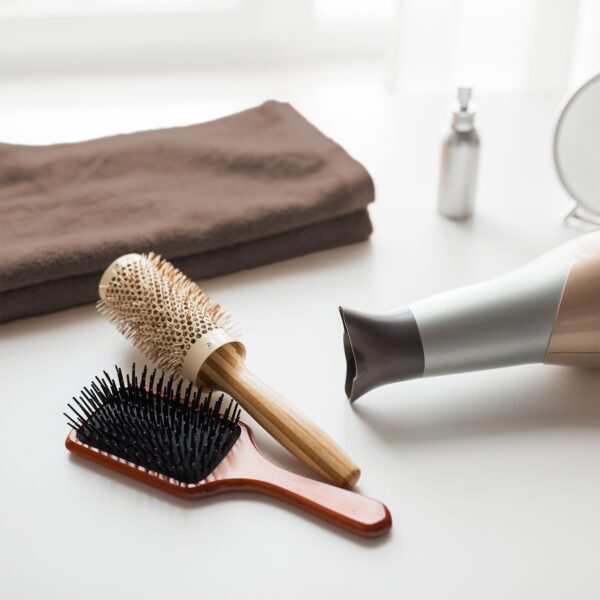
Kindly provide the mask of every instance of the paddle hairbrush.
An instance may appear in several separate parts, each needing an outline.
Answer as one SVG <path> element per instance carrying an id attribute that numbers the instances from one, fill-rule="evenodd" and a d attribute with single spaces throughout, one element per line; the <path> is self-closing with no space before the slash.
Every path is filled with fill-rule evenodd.
<path id="1" fill-rule="evenodd" d="M 232 332 L 228 315 L 188 278 L 161 257 L 151 253 L 147 255 L 131 254 L 123 256 L 111 264 L 102 276 L 99 287 L 100 300 L 98 307 L 146 356 L 161 368 L 199 385 L 205 385 L 221 390 L 234 397 L 245 410 L 266 430 L 295 456 L 335 485 L 351 487 L 359 480 L 360 469 L 333 440 L 281 396 L 251 373 L 244 364 L 245 348 Z"/>
<path id="2" fill-rule="evenodd" d="M 172 375 L 165 383 L 164 375 L 148 374 L 145 367 L 138 381 L 134 368 L 124 381 L 122 371 L 117 368 L 117 380 L 110 378 L 107 373 L 82 391 L 79 399 L 74 398 L 75 405 L 68 404 L 72 414 L 65 414 L 72 429 L 66 440 L 66 447 L 74 453 L 163 490 L 183 497 L 199 498 L 225 491 L 250 491 L 259 492 L 284 500 L 356 534 L 367 536 L 381 535 L 391 527 L 391 515 L 382 503 L 353 492 L 297 475 L 273 465 L 257 449 L 249 427 L 239 421 L 240 409 L 232 399 L 223 412 L 223 394 L 211 405 L 212 390 L 205 394 L 190 383 L 184 390 L 181 379 L 175 386 Z"/>

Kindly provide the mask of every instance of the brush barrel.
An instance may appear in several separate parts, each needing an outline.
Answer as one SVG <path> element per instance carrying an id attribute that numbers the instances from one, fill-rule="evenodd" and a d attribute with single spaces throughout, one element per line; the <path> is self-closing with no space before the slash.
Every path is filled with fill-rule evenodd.
<path id="1" fill-rule="evenodd" d="M 546 363 L 600 367 L 600 233 L 593 233 L 563 245 L 520 268 L 488 281 L 456 289 L 421 300 L 393 310 L 376 314 L 340 309 L 344 325 L 344 343 L 348 367 L 347 372 L 346 391 L 351 402 L 370 390 L 383 384 L 412 378 L 488 369 L 528 363 Z"/>
<path id="2" fill-rule="evenodd" d="M 226 345 L 213 352 L 203 365 L 198 375 L 198 383 L 214 387 L 229 394 L 267 431 L 280 443 L 302 462 L 333 484 L 344 487 L 354 487 L 360 476 L 360 469 L 344 451 L 322 430 L 279 394 L 256 377 L 248 370 L 242 357 L 233 345 Z"/>
<path id="3" fill-rule="evenodd" d="M 227 319 L 219 305 L 210 301 L 202 290 L 164 259 L 151 253 L 147 255 L 130 254 L 120 257 L 109 266 L 102 277 L 99 286 L 100 301 L 97 307 L 148 357 L 160 367 L 190 380 L 215 387 L 233 396 L 246 411 L 276 439 L 299 459 L 329 481 L 339 486 L 352 487 L 360 477 L 360 469 L 328 436 L 282 397 L 249 372 L 244 364 L 245 348 L 227 329 Z"/>

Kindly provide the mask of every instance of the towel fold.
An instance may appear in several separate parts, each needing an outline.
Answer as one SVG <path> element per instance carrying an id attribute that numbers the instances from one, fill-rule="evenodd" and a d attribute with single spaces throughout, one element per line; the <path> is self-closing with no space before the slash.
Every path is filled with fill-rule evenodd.
<path id="1" fill-rule="evenodd" d="M 114 136 L 76 143 L 41 146 L 0 145 L 0 322 L 59 310 L 96 301 L 99 275 L 113 259 L 125 253 L 155 250 L 197 280 L 366 239 L 372 231 L 366 207 L 374 198 L 373 184 L 367 170 L 287 104 L 270 101 L 258 107 L 203 124 Z"/>

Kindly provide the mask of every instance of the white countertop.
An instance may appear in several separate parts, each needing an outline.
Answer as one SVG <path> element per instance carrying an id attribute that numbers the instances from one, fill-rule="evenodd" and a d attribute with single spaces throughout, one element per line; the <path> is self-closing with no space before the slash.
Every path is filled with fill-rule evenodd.
<path id="1" fill-rule="evenodd" d="M 374 541 L 362 540 L 277 501 L 250 494 L 231 494 L 195 502 L 181 501 L 70 456 L 63 445 L 68 428 L 61 414 L 67 402 L 101 370 L 143 359 L 91 305 L 2 327 L 1 356 L 3 387 L 0 476 L 0 598 L 142 599 L 161 598 L 344 598 L 591 599 L 600 597 L 600 373 L 537 365 L 406 382 L 374 390 L 351 407 L 343 392 L 345 365 L 337 305 L 376 310 L 501 273 L 580 233 L 561 222 L 569 203 L 553 172 L 550 147 L 558 95 L 478 97 L 482 152 L 476 216 L 466 224 L 446 221 L 434 212 L 440 134 L 445 122 L 447 98 L 436 96 L 386 96 L 368 76 L 360 86 L 334 77 L 310 88 L 279 77 L 246 75 L 237 79 L 172 76 L 166 81 L 4 82 L 0 139 L 13 142 L 48 143 L 142 128 L 203 121 L 274 96 L 289 101 L 369 168 L 377 186 L 377 200 L 371 211 L 375 232 L 370 242 L 201 282 L 235 317 L 243 328 L 250 367 L 326 429 L 363 468 L 358 490 L 387 503 L 395 521 L 390 535 Z M 303 473 L 308 472 L 256 426 L 257 444 L 275 461 Z"/>

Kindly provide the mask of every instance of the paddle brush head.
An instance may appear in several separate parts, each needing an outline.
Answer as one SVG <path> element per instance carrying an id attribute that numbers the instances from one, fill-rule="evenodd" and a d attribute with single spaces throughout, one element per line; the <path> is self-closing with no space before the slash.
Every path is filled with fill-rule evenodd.
<path id="1" fill-rule="evenodd" d="M 145 255 L 131 254 L 120 257 L 107 268 L 100 281 L 98 309 L 157 366 L 177 375 L 182 375 L 194 383 L 203 363 L 214 350 L 225 344 L 233 344 L 240 355 L 244 355 L 243 346 L 237 340 L 230 316 L 201 289 L 170 263 L 154 253 Z"/>
<path id="2" fill-rule="evenodd" d="M 239 438 L 241 431 L 239 423 L 240 408 L 230 399 L 225 408 L 223 393 L 212 406 L 212 390 L 205 394 L 190 384 L 184 388 L 181 380 L 175 382 L 173 377 L 165 380 L 163 373 L 157 378 L 156 370 L 149 375 L 145 367 L 138 379 L 134 366 L 124 379 L 121 369 L 117 368 L 117 378 L 111 378 L 105 371 L 103 379 L 97 377 L 90 387 L 82 390 L 80 397 L 69 404 L 70 414 L 64 413 L 74 431 L 67 439 L 67 448 L 96 461 L 120 470 L 159 487 L 175 488 L 168 491 L 182 492 L 188 484 L 196 484 L 210 475 L 228 453 Z"/>

